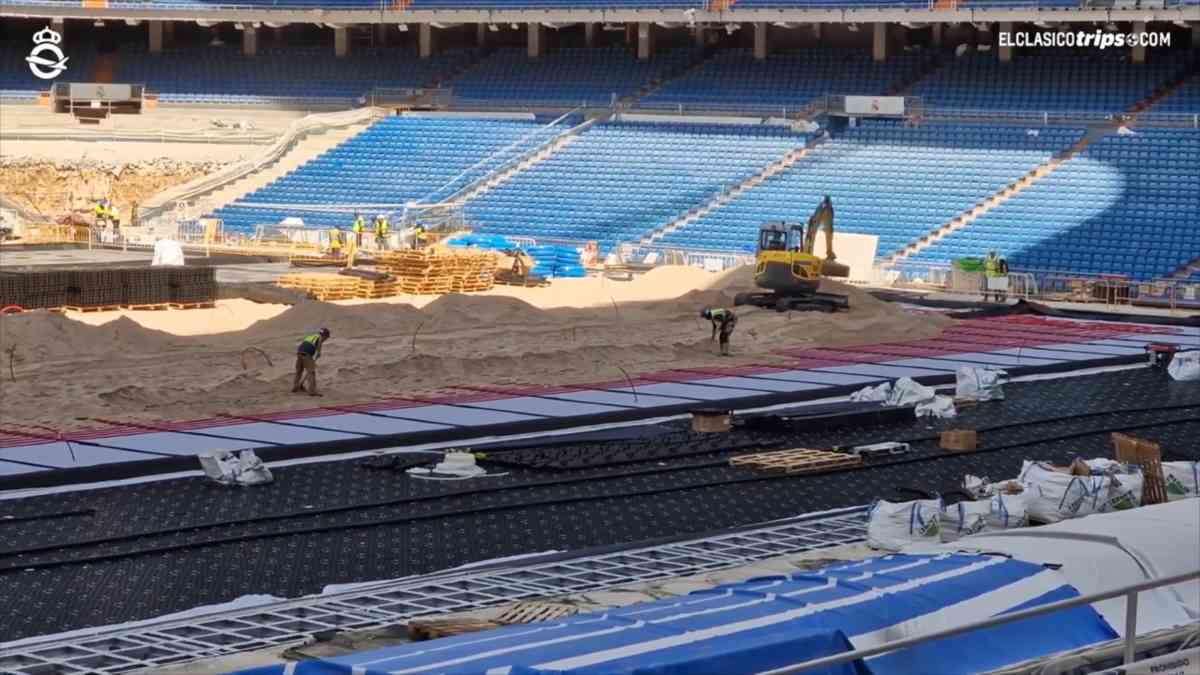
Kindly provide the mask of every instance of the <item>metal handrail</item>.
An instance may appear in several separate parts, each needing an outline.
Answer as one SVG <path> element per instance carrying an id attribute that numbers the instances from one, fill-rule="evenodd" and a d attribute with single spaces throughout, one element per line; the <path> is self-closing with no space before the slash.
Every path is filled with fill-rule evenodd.
<path id="1" fill-rule="evenodd" d="M 1189 572 L 1145 581 L 1097 593 L 1059 601 L 909 638 L 902 639 L 876 646 L 828 656 L 778 668 L 759 672 L 755 675 L 789 675 L 866 658 L 894 651 L 930 641 L 991 627 L 1122 596 L 1126 596 L 1124 664 L 1132 663 L 1135 657 L 1137 633 L 1136 629 L 1138 592 L 1200 578 L 1200 569 Z"/>

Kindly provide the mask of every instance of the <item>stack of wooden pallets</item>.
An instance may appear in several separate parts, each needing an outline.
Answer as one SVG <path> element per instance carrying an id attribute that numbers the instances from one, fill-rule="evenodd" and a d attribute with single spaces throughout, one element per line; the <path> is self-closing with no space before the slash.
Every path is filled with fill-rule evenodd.
<path id="1" fill-rule="evenodd" d="M 861 457 L 849 454 L 809 449 L 791 449 L 751 454 L 737 456 L 730 459 L 730 466 L 739 466 L 771 472 L 790 474 L 804 473 L 857 466 L 861 464 Z"/>
<path id="2" fill-rule="evenodd" d="M 453 251 L 438 249 L 385 251 L 376 255 L 377 268 L 390 274 L 397 279 L 401 293 L 424 295 L 457 292 L 474 292 L 491 289 L 495 282 L 496 254 L 485 251 Z"/>
<path id="3" fill-rule="evenodd" d="M 297 273 L 284 275 L 277 279 L 276 285 L 301 291 L 316 299 L 324 301 L 352 299 L 377 299 L 395 296 L 401 293 L 399 282 L 395 278 L 372 279 L 355 276 L 326 273 Z"/>
<path id="4" fill-rule="evenodd" d="M 283 275 L 277 279 L 276 284 L 281 287 L 299 290 L 318 300 L 325 301 L 351 299 L 359 297 L 360 282 L 365 281 L 357 277 L 326 273 L 301 273 Z"/>

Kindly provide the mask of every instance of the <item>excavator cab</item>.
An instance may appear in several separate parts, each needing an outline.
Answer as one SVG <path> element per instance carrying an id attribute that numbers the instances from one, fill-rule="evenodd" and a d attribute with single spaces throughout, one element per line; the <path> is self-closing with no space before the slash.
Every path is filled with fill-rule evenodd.
<path id="1" fill-rule="evenodd" d="M 803 245 L 804 237 L 803 227 L 796 225 L 789 226 L 784 223 L 764 225 L 760 230 L 758 251 L 779 251 L 798 250 Z"/>
<path id="2" fill-rule="evenodd" d="M 779 222 L 766 223 L 760 227 L 758 240 L 754 278 L 755 285 L 770 293 L 742 293 L 735 298 L 735 305 L 745 304 L 787 310 L 808 310 L 833 311 L 848 307 L 846 296 L 818 293 L 822 276 L 848 276 L 849 267 L 837 262 L 832 250 L 833 210 L 830 199 L 826 197 L 806 224 Z M 818 229 L 825 230 L 827 242 L 827 254 L 825 259 L 813 253 Z"/>
<path id="3" fill-rule="evenodd" d="M 793 296 L 809 295 L 817 290 L 821 260 L 805 249 L 807 240 L 805 224 L 777 222 L 764 224 L 760 228 L 754 281 L 759 287 L 770 290 L 782 295 Z"/>

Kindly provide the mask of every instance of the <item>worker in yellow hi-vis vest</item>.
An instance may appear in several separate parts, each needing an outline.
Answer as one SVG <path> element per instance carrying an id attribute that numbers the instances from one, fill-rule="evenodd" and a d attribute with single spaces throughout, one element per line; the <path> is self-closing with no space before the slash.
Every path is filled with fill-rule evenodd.
<path id="1" fill-rule="evenodd" d="M 362 241 L 365 228 L 365 222 L 361 214 L 356 213 L 351 230 L 354 234 L 355 244 L 356 248 L 361 248 L 363 241 Z"/>
<path id="2" fill-rule="evenodd" d="M 332 255 L 337 256 L 341 254 L 343 243 L 343 233 L 339 226 L 336 226 L 328 231 L 329 241 L 329 250 Z"/>

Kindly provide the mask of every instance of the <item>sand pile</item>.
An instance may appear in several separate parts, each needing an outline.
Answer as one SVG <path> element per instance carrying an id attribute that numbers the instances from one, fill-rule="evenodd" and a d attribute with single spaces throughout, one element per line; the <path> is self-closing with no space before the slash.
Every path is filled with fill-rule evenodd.
<path id="1" fill-rule="evenodd" d="M 402 303 L 326 303 L 307 301 L 288 308 L 224 300 L 211 310 L 131 313 L 101 324 L 96 314 L 81 315 L 91 326 L 68 317 L 38 312 L 0 317 L 0 348 L 18 344 L 15 382 L 8 376 L 6 359 L 0 366 L 4 401 L 26 401 L 19 419 L 64 428 L 90 425 L 71 418 L 92 416 L 147 422 L 193 418 L 223 413 L 244 414 L 314 406 L 314 399 L 289 393 L 296 345 L 303 334 L 325 325 L 335 336 L 325 347 L 317 375 L 325 397 L 315 402 L 327 406 L 394 397 L 470 391 L 454 387 L 590 383 L 659 370 L 752 364 L 787 364 L 791 357 L 782 352 L 807 346 L 836 346 L 920 339 L 937 335 L 951 320 L 941 316 L 911 315 L 856 288 L 829 282 L 823 290 L 850 295 L 851 310 L 834 314 L 787 312 L 741 306 L 732 358 L 721 358 L 698 311 L 707 306 L 732 306 L 735 292 L 753 289 L 749 267 L 718 275 L 694 269 L 662 268 L 623 287 L 590 279 L 591 286 L 555 283 L 550 289 L 510 289 L 516 297 L 487 294 L 442 296 L 418 308 Z M 565 287 L 593 295 L 574 299 L 575 306 L 539 307 L 535 290 L 562 293 Z M 0 426 L 16 414 L 17 406 L 0 406 Z M 650 296 L 640 301 L 616 300 L 617 288 L 633 297 Z M 202 334 L 204 325 L 240 330 Z M 176 335 L 141 327 L 134 320 L 143 320 Z"/>
<path id="2" fill-rule="evenodd" d="M 16 354 L 27 360 L 43 361 L 62 359 L 83 359 L 169 350 L 178 345 L 178 339 L 172 335 L 148 329 L 127 317 L 121 317 L 99 326 L 88 325 L 59 314 L 39 311 L 0 320 L 0 353 L 16 346 Z"/>

